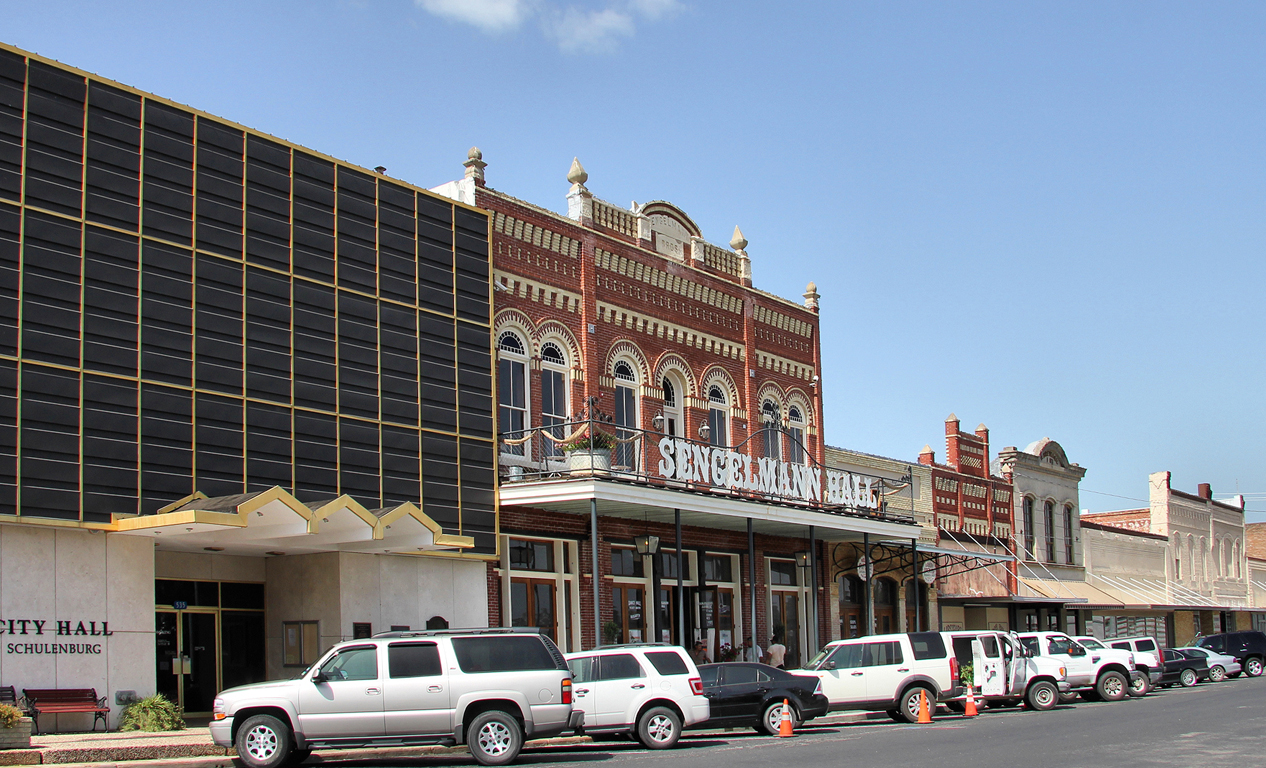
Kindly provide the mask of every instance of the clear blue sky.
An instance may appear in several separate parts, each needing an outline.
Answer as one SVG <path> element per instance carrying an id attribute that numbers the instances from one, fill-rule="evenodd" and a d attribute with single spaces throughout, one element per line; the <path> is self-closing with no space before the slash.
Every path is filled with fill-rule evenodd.
<path id="1" fill-rule="evenodd" d="M 995 449 L 1052 436 L 1087 471 L 1081 505 L 1094 511 L 1135 506 L 1146 499 L 1148 472 L 1169 469 L 1180 489 L 1211 481 L 1216 494 L 1251 492 L 1250 509 L 1265 510 L 1262 301 L 1266 231 L 1266 4 L 1205 2 L 789 3 L 677 0 L 401 0 L 377 2 L 75 3 L 46 0 L 6 6 L 0 39 L 345 159 L 429 187 L 457 177 L 468 146 L 483 148 L 490 186 L 562 211 L 570 160 L 579 155 L 596 195 L 615 202 L 670 199 L 692 215 L 712 242 L 726 244 L 735 223 L 746 233 L 757 286 L 797 299 L 812 279 L 822 292 L 826 432 L 832 444 L 913 460 L 926 442 L 943 458 L 943 419 L 953 410 L 968 429 L 987 423 Z"/>

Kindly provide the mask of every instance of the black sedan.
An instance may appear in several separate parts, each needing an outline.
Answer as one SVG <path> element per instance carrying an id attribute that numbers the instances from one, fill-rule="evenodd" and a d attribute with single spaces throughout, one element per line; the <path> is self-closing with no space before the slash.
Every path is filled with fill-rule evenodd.
<path id="1" fill-rule="evenodd" d="M 711 718 L 698 728 L 752 726 L 759 732 L 775 735 L 779 732 L 784 698 L 790 706 L 793 726 L 825 714 L 830 703 L 821 690 L 820 679 L 814 676 L 795 675 L 768 665 L 756 663 L 733 662 L 699 666 L 705 696 L 710 701 Z"/>
<path id="2" fill-rule="evenodd" d="M 1191 658 L 1171 649 L 1162 650 L 1164 669 L 1158 685 L 1163 686 L 1168 686 L 1179 684 L 1185 687 L 1190 687 L 1209 678 L 1209 670 L 1207 660 L 1203 658 Z"/>

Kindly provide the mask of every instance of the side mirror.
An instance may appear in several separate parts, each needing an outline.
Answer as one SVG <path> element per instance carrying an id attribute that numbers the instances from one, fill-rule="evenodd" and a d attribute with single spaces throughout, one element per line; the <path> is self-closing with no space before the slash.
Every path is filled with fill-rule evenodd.
<path id="1" fill-rule="evenodd" d="M 1067 652 L 1071 656 L 1085 656 L 1087 652 L 1085 648 L 1079 645 L 1072 645 Z"/>
<path id="2" fill-rule="evenodd" d="M 819 669 L 826 670 L 835 670 L 836 666 L 835 662 L 831 661 L 824 661 Z"/>
<path id="3" fill-rule="evenodd" d="M 311 681 L 312 683 L 317 684 L 328 682 L 328 678 L 324 674 L 323 672 L 318 671 L 312 676 Z"/>

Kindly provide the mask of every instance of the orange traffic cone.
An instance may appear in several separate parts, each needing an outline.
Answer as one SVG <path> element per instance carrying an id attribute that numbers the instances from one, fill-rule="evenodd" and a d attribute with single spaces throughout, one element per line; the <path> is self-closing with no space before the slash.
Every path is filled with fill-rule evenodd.
<path id="1" fill-rule="evenodd" d="M 932 722 L 927 697 L 926 689 L 920 689 L 920 698 L 918 720 L 918 724 L 929 724 Z"/>
<path id="2" fill-rule="evenodd" d="M 793 725 L 790 712 L 789 701 L 784 699 L 781 722 L 779 728 L 779 737 L 793 737 Z"/>
<path id="3" fill-rule="evenodd" d="M 964 712 L 964 717 L 976 717 L 978 712 L 974 697 L 974 687 L 969 686 Z"/>

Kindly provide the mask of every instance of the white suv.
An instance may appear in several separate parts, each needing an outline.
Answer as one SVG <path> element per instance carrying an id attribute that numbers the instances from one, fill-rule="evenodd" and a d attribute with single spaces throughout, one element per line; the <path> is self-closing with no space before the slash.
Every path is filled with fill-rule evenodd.
<path id="1" fill-rule="evenodd" d="M 1154 638 L 1142 636 L 1138 637 L 1116 638 L 1108 640 L 1102 642 L 1114 649 L 1124 650 L 1134 654 L 1135 669 L 1140 673 L 1139 677 L 1132 681 L 1132 687 L 1137 688 L 1143 684 L 1140 679 L 1146 683 L 1146 689 L 1142 693 L 1155 688 L 1159 683 L 1164 671 L 1164 664 L 1158 644 Z"/>
<path id="2" fill-rule="evenodd" d="M 676 745 L 684 728 L 709 720 L 710 704 L 703 694 L 702 680 L 695 664 L 681 647 L 660 643 L 602 646 L 594 650 L 565 655 L 574 683 L 574 707 L 584 712 L 583 733 L 590 735 L 633 734 L 646 748 L 663 749 Z"/>
<path id="3" fill-rule="evenodd" d="M 935 631 L 903 634 L 876 635 L 831 642 L 802 670 L 791 670 L 793 674 L 813 675 L 822 679 L 822 691 L 828 697 L 831 710 L 861 710 L 884 711 L 897 722 L 917 722 L 921 692 L 926 694 L 930 712 L 940 700 L 956 697 L 959 693 L 958 659 L 948 650 L 944 634 Z"/>
<path id="4" fill-rule="evenodd" d="M 1133 654 L 1113 649 L 1096 650 L 1091 652 L 1064 633 L 1054 632 L 1039 632 L 1018 634 L 1019 642 L 1034 656 L 1051 656 L 1066 667 L 1067 679 L 1072 690 L 1080 693 L 1084 699 L 1094 701 L 1118 701 L 1130 694 L 1130 681 L 1134 671 Z"/>

